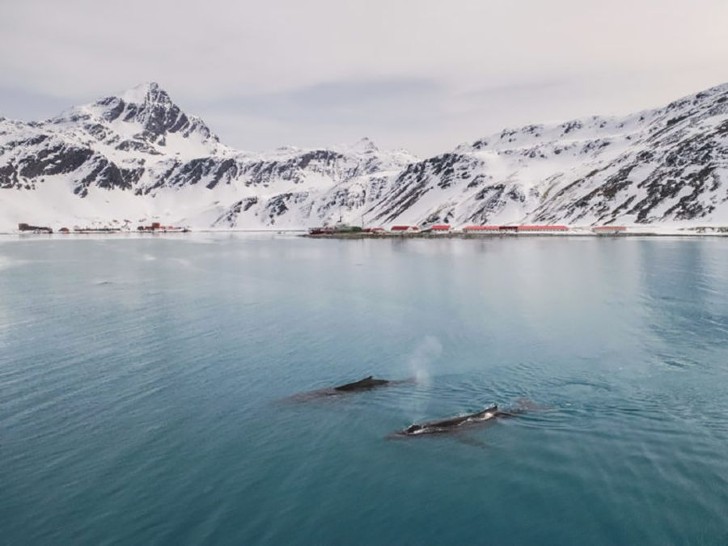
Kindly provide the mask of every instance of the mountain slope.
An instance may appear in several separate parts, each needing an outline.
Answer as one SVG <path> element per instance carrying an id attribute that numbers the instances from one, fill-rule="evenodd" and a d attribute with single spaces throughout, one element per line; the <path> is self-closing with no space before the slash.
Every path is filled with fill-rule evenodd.
<path id="1" fill-rule="evenodd" d="M 550 126 L 536 125 L 501 132 L 445 154 L 411 165 L 402 172 L 377 207 L 377 219 L 383 222 L 424 219 L 454 223 L 521 222 L 559 222 L 584 225 L 615 222 L 632 223 L 728 221 L 728 86 L 721 86 L 670 104 L 666 107 L 621 118 L 594 117 Z"/>

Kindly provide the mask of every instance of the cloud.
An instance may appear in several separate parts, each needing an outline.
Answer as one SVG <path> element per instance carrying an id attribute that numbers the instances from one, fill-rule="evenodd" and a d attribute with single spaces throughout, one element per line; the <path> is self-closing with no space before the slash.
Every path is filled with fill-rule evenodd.
<path id="1" fill-rule="evenodd" d="M 728 3 L 723 0 L 616 0 L 600 3 L 577 0 L 451 0 L 373 0 L 366 2 L 323 0 L 265 2 L 212 0 L 202 3 L 182 3 L 169 0 L 63 0 L 26 0 L 0 4 L 0 67 L 5 91 L 0 93 L 0 112 L 10 117 L 27 117 L 35 107 L 43 118 L 51 105 L 87 102 L 146 81 L 158 81 L 182 107 L 212 122 L 231 145 L 258 149 L 265 143 L 305 145 L 327 139 L 338 143 L 352 133 L 403 139 L 399 144 L 428 153 L 497 130 L 501 126 L 596 113 L 639 109 L 728 80 L 728 46 L 723 25 L 728 18 Z"/>
<path id="2" fill-rule="evenodd" d="M 392 79 L 327 82 L 276 93 L 263 93 L 252 95 L 230 96 L 201 106 L 212 112 L 236 112 L 241 115 L 264 119 L 321 125 L 339 125 L 377 123 L 388 125 L 402 123 L 420 124 L 423 118 L 432 119 L 442 115 L 441 106 L 446 96 L 446 88 L 434 80 L 404 78 Z"/>
<path id="3" fill-rule="evenodd" d="M 20 88 L 6 87 L 0 87 L 0 117 L 4 117 L 26 121 L 35 121 L 51 117 L 75 105 L 72 100 Z"/>
<path id="4" fill-rule="evenodd" d="M 357 140 L 368 135 L 380 144 L 390 148 L 401 147 L 408 141 L 413 130 L 428 132 L 442 128 L 448 121 L 447 107 L 449 92 L 446 87 L 433 80 L 419 79 L 392 79 L 329 82 L 278 93 L 233 96 L 210 102 L 194 104 L 194 109 L 205 112 L 205 118 L 225 142 L 236 141 L 238 147 L 259 150 L 291 143 L 302 146 L 323 146 Z M 238 132 L 241 127 L 246 128 L 244 137 Z"/>

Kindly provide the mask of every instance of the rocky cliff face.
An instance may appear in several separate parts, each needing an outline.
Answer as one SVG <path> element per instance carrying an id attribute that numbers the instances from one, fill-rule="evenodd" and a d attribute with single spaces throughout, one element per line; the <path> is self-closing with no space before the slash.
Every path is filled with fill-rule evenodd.
<path id="1" fill-rule="evenodd" d="M 0 215 L 5 222 L 0 229 L 11 229 L 18 221 L 74 223 L 153 218 L 200 227 L 241 228 L 302 228 L 342 219 L 370 224 L 445 222 L 453 224 L 525 222 L 562 223 L 585 225 L 597 223 L 728 223 L 728 84 L 673 102 L 665 107 L 620 118 L 593 117 L 554 125 L 533 125 L 497 133 L 444 154 L 421 161 L 404 151 L 384 152 L 365 139 L 353 146 L 319 150 L 281 149 L 265 154 L 240 152 L 223 145 L 200 119 L 185 114 L 157 84 L 145 84 L 116 97 L 108 97 L 42 122 L 24 123 L 0 118 Z"/>

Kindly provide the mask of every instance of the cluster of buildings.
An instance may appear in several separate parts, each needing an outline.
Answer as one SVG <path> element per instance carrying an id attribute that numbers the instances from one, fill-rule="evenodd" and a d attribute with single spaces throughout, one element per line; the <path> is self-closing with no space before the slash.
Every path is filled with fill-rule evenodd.
<path id="1" fill-rule="evenodd" d="M 448 224 L 435 224 L 422 227 L 417 225 L 399 224 L 390 227 L 388 231 L 382 227 L 364 228 L 360 230 L 365 233 L 382 234 L 388 233 L 397 234 L 433 233 L 438 234 L 456 233 L 469 234 L 501 234 L 524 233 L 568 233 L 572 229 L 565 225 L 542 224 L 528 225 L 468 225 L 457 229 Z M 592 227 L 591 231 L 596 234 L 609 235 L 622 234 L 628 229 L 624 226 L 605 225 Z"/>
<path id="2" fill-rule="evenodd" d="M 131 228 L 127 225 L 124 229 L 117 227 L 84 227 L 74 226 L 71 230 L 67 227 L 62 227 L 57 231 L 61 234 L 80 233 L 115 233 L 124 231 Z M 149 225 L 141 225 L 136 228 L 138 232 L 150 233 L 163 232 L 161 233 L 176 232 L 187 233 L 190 229 L 176 226 L 163 225 L 159 222 L 153 222 Z M 18 232 L 45 233 L 52 234 L 54 230 L 49 227 L 32 225 L 26 223 L 18 223 Z"/>
<path id="3" fill-rule="evenodd" d="M 57 232 L 61 234 L 80 233 L 108 233 L 121 231 L 119 228 L 97 227 L 82 227 L 74 226 L 73 231 L 66 227 L 61 227 Z M 26 223 L 18 223 L 18 232 L 46 233 L 51 234 L 53 233 L 52 228 L 48 227 L 31 225 Z"/>
<path id="4" fill-rule="evenodd" d="M 43 233 L 53 233 L 53 231 L 50 227 L 40 226 L 31 225 L 26 223 L 18 223 L 18 231 L 22 232 Z"/>
<path id="5" fill-rule="evenodd" d="M 160 232 L 164 233 L 171 232 L 180 232 L 185 233 L 189 232 L 189 229 L 175 226 L 162 225 L 160 222 L 153 222 L 149 225 L 141 225 L 136 228 L 140 232 Z"/>

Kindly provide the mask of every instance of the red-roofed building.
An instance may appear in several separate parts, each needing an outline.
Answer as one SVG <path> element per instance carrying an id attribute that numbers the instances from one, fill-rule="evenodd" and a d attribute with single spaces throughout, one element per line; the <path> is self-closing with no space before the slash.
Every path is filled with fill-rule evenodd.
<path id="1" fill-rule="evenodd" d="M 395 232 L 404 232 L 419 231 L 419 228 L 417 226 L 407 225 L 395 225 L 391 227 L 390 231 Z"/>

